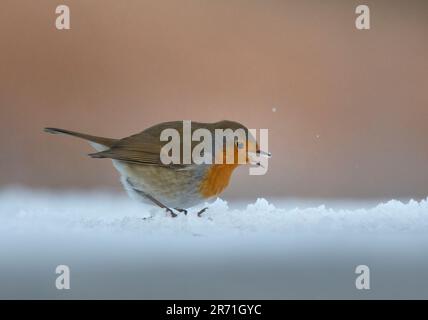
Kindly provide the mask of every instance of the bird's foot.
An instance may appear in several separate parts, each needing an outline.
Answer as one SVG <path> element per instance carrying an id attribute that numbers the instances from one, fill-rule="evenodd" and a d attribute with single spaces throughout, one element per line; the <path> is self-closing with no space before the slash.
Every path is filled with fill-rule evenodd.
<path id="1" fill-rule="evenodd" d="M 209 208 L 207 207 L 204 208 L 197 213 L 197 216 L 200 217 L 201 217 L 204 212 Z"/>
<path id="2" fill-rule="evenodd" d="M 185 209 L 174 208 L 176 209 L 174 210 L 178 210 L 176 211 L 184 213 L 184 215 L 187 215 L 188 211 Z"/>
<path id="3" fill-rule="evenodd" d="M 165 208 L 166 212 L 170 214 L 172 218 L 173 217 L 174 218 L 178 216 L 177 214 L 173 212 L 173 210 L 169 208 Z"/>
<path id="4" fill-rule="evenodd" d="M 165 208 L 166 212 L 168 213 L 174 218 L 178 216 L 178 214 L 173 211 L 173 210 L 169 208 Z M 187 215 L 188 211 L 185 209 L 175 208 L 173 209 L 179 212 L 184 213 L 184 215 Z M 204 212 L 209 208 L 207 207 L 199 211 L 197 214 L 198 217 L 201 217 Z"/>

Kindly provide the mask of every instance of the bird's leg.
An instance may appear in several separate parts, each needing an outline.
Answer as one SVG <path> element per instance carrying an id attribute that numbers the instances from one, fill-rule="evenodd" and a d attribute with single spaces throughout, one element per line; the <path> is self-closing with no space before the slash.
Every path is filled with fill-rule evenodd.
<path id="1" fill-rule="evenodd" d="M 165 209 L 173 218 L 177 217 L 177 214 L 171 209 L 160 202 L 158 200 L 147 194 L 143 193 L 146 198 L 150 200 L 154 203 L 160 207 Z"/>
<path id="2" fill-rule="evenodd" d="M 188 211 L 185 209 L 173 208 L 176 210 L 179 212 L 181 212 L 185 214 L 183 215 L 187 215 Z"/>
<path id="3" fill-rule="evenodd" d="M 173 212 L 173 210 L 163 204 L 156 199 L 151 196 L 151 195 L 144 193 L 143 194 L 144 196 L 160 207 L 165 209 L 173 218 L 177 217 L 177 214 Z"/>
<path id="4" fill-rule="evenodd" d="M 173 218 L 177 217 L 177 214 L 172 211 L 173 210 L 163 204 L 159 201 L 150 195 L 140 190 L 136 189 L 129 179 L 126 180 L 133 189 L 136 192 L 140 195 L 143 196 L 151 201 L 160 207 L 165 209 Z"/>
<path id="5" fill-rule="evenodd" d="M 204 212 L 209 208 L 207 207 L 204 208 L 197 213 L 197 216 L 200 217 L 201 217 Z"/>

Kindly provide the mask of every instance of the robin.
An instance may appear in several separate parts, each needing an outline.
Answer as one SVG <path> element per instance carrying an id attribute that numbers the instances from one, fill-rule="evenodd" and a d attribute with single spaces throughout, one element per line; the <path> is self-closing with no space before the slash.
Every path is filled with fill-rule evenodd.
<path id="1" fill-rule="evenodd" d="M 187 209 L 218 196 L 228 185 L 233 171 L 242 163 L 237 161 L 239 149 L 246 145 L 241 141 L 233 140 L 233 148 L 229 148 L 224 144 L 213 143 L 212 161 L 197 164 L 193 160 L 190 164 L 180 163 L 172 163 L 166 164 L 161 161 L 162 148 L 166 145 L 159 139 L 164 129 L 175 129 L 183 139 L 183 121 L 173 121 L 158 124 L 148 128 L 141 132 L 122 139 L 105 138 L 57 128 L 44 128 L 46 132 L 54 134 L 66 134 L 87 140 L 97 152 L 88 155 L 93 158 L 108 158 L 112 160 L 113 164 L 120 174 L 123 186 L 131 197 L 154 204 L 164 209 L 173 217 L 178 216 L 173 210 L 187 214 Z M 200 128 L 207 129 L 214 137 L 216 129 L 226 130 L 230 128 L 234 131 L 240 129 L 246 133 L 247 145 L 244 164 L 255 164 L 250 156 L 249 150 L 255 150 L 257 155 L 263 154 L 269 156 L 271 155 L 259 150 L 257 142 L 245 126 L 237 122 L 225 120 L 213 123 L 207 123 L 191 122 L 191 133 Z M 225 161 L 231 151 L 233 155 L 233 163 Z M 204 208 L 198 212 L 198 217 L 208 209 Z M 195 142 L 191 141 L 191 147 L 195 147 Z M 180 160 L 183 160 L 184 154 L 180 154 Z M 219 157 L 224 161 L 216 161 Z"/>

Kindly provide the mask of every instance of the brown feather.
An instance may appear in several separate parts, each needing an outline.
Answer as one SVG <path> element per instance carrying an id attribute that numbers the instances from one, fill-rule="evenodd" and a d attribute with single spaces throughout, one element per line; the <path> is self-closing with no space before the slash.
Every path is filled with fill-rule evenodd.
<path id="1" fill-rule="evenodd" d="M 103 137 L 99 137 L 86 134 L 68 130 L 57 128 L 52 128 L 48 127 L 43 129 L 45 130 L 43 131 L 53 134 L 64 134 L 73 136 L 92 142 L 108 147 L 111 147 L 119 140 L 115 139 L 107 138 Z"/>

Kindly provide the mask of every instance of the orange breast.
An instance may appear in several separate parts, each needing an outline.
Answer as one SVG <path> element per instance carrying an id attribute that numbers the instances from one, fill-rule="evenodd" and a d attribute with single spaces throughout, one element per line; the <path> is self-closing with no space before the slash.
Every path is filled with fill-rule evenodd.
<path id="1" fill-rule="evenodd" d="M 207 198 L 215 196 L 221 193 L 228 185 L 233 171 L 237 166 L 236 164 L 213 164 L 207 172 L 200 186 L 200 192 L 202 196 Z"/>

